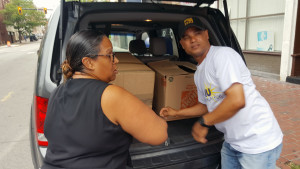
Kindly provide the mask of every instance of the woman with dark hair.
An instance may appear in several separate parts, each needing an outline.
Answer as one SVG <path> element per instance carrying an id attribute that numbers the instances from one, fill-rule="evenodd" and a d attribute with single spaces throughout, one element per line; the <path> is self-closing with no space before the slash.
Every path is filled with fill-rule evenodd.
<path id="1" fill-rule="evenodd" d="M 66 81 L 55 89 L 50 96 L 44 129 L 46 138 L 48 139 L 49 144 L 42 169 L 62 168 L 99 169 L 124 169 L 130 160 L 128 150 L 132 140 L 132 136 L 141 142 L 156 145 L 162 144 L 167 138 L 167 125 L 165 121 L 157 115 L 146 105 L 137 98 L 122 88 L 115 85 L 108 84 L 116 78 L 118 61 L 113 52 L 113 48 L 109 39 L 102 33 L 90 30 L 87 30 L 78 32 L 71 37 L 68 43 L 66 53 L 66 61 L 62 64 L 62 68 Z"/>

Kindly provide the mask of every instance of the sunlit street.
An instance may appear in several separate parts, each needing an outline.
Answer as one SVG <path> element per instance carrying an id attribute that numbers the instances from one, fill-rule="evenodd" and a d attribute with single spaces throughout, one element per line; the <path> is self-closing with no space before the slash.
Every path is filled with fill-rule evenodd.
<path id="1" fill-rule="evenodd" d="M 11 45 L 11 47 L 4 46 L 0 46 L 0 77 L 1 81 L 0 86 L 0 134 L 1 132 L 0 141 L 0 169 L 15 169 L 19 168 L 26 169 L 32 169 L 33 167 L 30 151 L 29 132 L 29 121 L 32 97 L 34 80 L 34 76 L 36 68 L 37 56 L 36 52 L 38 49 L 40 41 L 30 42 L 21 44 L 17 43 Z"/>

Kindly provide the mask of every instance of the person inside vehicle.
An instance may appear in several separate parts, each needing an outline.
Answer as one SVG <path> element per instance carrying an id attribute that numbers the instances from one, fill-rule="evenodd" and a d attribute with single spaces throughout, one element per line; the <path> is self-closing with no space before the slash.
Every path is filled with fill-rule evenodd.
<path id="1" fill-rule="evenodd" d="M 279 157 L 281 152 L 283 135 L 279 125 L 267 101 L 261 96 L 252 80 L 251 75 L 242 58 L 236 51 L 228 47 L 214 46 L 210 44 L 208 31 L 199 18 L 193 17 L 189 17 L 179 23 L 179 31 L 180 43 L 185 52 L 193 57 L 197 62 L 197 69 L 194 75 L 194 80 L 197 87 L 198 99 L 199 103 L 194 106 L 187 109 L 175 110 L 171 107 L 161 108 L 160 115 L 166 118 L 169 116 L 187 116 L 200 115 L 199 119 L 194 125 L 192 129 L 192 134 L 195 140 L 201 143 L 207 143 L 206 137 L 210 126 L 214 125 L 220 131 L 224 133 L 224 141 L 221 152 L 221 161 L 222 169 L 236 169 L 240 168 L 247 169 L 274 169 L 276 166 L 276 161 Z"/>
<path id="2" fill-rule="evenodd" d="M 65 168 L 78 168 L 125 169 L 126 165 L 130 165 L 129 147 L 133 137 L 141 142 L 153 145 L 158 145 L 163 143 L 168 137 L 167 130 L 167 124 L 164 119 L 159 116 L 136 97 L 122 88 L 108 83 L 116 78 L 118 60 L 113 52 L 112 42 L 103 33 L 91 30 L 84 30 L 74 34 L 69 41 L 66 50 L 66 60 L 62 65 L 62 70 L 65 77 L 66 81 L 57 87 L 51 94 L 48 105 L 44 128 L 45 135 L 49 143 L 44 163 L 42 169 Z"/>

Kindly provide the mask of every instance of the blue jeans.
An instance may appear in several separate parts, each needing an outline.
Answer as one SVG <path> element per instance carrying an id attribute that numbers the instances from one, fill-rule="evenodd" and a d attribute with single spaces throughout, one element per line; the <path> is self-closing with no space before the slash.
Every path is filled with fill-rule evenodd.
<path id="1" fill-rule="evenodd" d="M 242 153 L 234 149 L 226 142 L 224 142 L 223 145 L 221 152 L 221 161 L 222 169 L 275 169 L 276 167 L 276 161 L 280 156 L 280 155 L 282 148 L 282 144 L 271 150 L 262 153 L 256 154 L 250 154 Z"/>

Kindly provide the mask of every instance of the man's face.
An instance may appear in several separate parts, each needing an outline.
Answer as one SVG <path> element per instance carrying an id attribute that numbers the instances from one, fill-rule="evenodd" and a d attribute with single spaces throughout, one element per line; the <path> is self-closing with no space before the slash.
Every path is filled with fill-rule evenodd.
<path id="1" fill-rule="evenodd" d="M 191 55 L 192 56 L 197 60 L 199 60 L 196 58 L 202 58 L 202 61 L 208 52 L 210 47 L 208 32 L 207 30 L 201 30 L 195 27 L 191 27 L 186 30 L 183 36 L 180 41 L 180 43 L 187 54 Z"/>

